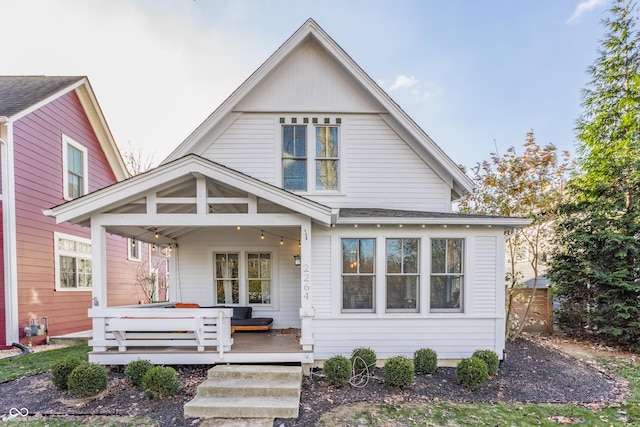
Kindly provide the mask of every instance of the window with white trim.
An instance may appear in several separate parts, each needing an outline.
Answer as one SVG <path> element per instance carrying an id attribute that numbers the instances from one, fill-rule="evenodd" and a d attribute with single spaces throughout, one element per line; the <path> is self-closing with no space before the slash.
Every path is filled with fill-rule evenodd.
<path id="1" fill-rule="evenodd" d="M 91 243 L 89 239 L 58 233 L 54 233 L 55 255 L 55 277 L 57 290 L 74 291 L 91 290 L 92 284 L 92 274 Z"/>
<path id="2" fill-rule="evenodd" d="M 273 266 L 275 261 L 273 252 L 251 251 L 232 253 L 224 253 L 220 252 L 214 253 L 214 278 L 216 297 L 215 295 L 216 304 L 229 305 L 274 306 L 275 290 L 274 286 L 275 280 Z"/>
<path id="3" fill-rule="evenodd" d="M 84 195 L 88 193 L 88 152 L 86 148 L 66 135 L 62 135 L 63 171 L 63 191 L 65 200 L 71 200 Z"/>
<path id="4" fill-rule="evenodd" d="M 416 238 L 388 238 L 386 241 L 386 312 L 417 312 L 419 308 L 418 302 L 419 288 L 419 244 L 420 240 Z"/>
<path id="5" fill-rule="evenodd" d="M 311 118 L 306 117 L 301 119 L 294 117 L 289 119 L 291 124 L 285 124 L 288 119 L 280 118 L 282 126 L 282 187 L 288 191 L 309 192 L 338 191 L 340 187 L 340 146 L 339 133 L 341 118 Z"/>
<path id="6" fill-rule="evenodd" d="M 431 265 L 430 288 L 430 308 L 432 312 L 463 312 L 464 272 L 464 239 L 458 238 L 438 238 L 431 240 Z"/>
<path id="7" fill-rule="evenodd" d="M 342 312 L 371 312 L 375 311 L 375 244 L 376 240 L 372 238 L 361 239 L 357 238 L 344 238 L 342 241 Z"/>
<path id="8" fill-rule="evenodd" d="M 128 259 L 132 261 L 139 261 L 141 260 L 140 251 L 140 243 L 137 239 L 133 238 L 129 238 L 127 239 L 128 245 Z"/>

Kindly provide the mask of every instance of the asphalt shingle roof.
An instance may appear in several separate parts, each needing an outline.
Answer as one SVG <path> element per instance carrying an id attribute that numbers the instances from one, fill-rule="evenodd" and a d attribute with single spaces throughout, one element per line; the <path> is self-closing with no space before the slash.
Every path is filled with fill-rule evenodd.
<path id="1" fill-rule="evenodd" d="M 10 117 L 32 106 L 84 78 L 84 76 L 0 76 L 0 116 Z"/>

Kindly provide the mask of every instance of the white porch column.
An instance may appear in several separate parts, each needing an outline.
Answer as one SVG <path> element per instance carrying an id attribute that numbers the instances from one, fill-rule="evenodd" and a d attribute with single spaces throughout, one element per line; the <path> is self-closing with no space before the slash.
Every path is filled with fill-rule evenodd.
<path id="1" fill-rule="evenodd" d="M 91 230 L 92 258 L 92 308 L 107 308 L 107 299 L 106 248 L 106 232 L 105 227 L 95 221 L 92 221 Z M 92 319 L 93 329 L 93 340 L 104 342 L 105 338 L 105 321 L 103 317 L 98 317 Z M 94 347 L 95 351 L 107 350 L 103 347 Z"/>
<path id="2" fill-rule="evenodd" d="M 301 335 L 300 342 L 304 351 L 309 351 L 313 350 L 314 339 L 313 338 L 313 320 L 315 313 L 313 305 L 312 290 L 313 292 L 312 279 L 311 244 L 311 222 L 308 217 L 301 226 L 300 246 L 301 270 L 301 306 L 300 310 L 301 324 Z"/>

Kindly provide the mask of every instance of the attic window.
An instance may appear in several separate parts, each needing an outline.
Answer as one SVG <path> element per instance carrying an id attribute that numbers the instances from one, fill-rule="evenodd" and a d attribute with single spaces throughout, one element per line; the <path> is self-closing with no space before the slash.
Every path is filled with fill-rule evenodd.
<path id="1" fill-rule="evenodd" d="M 63 195 L 66 200 L 72 200 L 88 193 L 88 152 L 87 148 L 65 135 L 62 135 L 63 175 Z"/>

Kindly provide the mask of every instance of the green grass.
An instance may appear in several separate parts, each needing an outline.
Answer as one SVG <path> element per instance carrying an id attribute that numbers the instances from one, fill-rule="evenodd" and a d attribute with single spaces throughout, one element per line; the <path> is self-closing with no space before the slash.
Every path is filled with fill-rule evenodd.
<path id="1" fill-rule="evenodd" d="M 339 407 L 323 415 L 317 425 L 324 426 L 340 425 L 345 426 L 455 426 L 556 426 L 560 424 L 587 426 L 640 426 L 640 367 L 636 361 L 614 358 L 598 359 L 598 363 L 618 378 L 628 382 L 630 393 L 625 403 L 619 407 L 610 407 L 599 410 L 593 410 L 589 408 L 575 405 L 483 403 L 461 403 L 442 401 L 419 403 L 400 403 L 392 405 L 381 403 L 360 403 Z"/>
<path id="2" fill-rule="evenodd" d="M 83 360 L 87 360 L 90 347 L 86 345 L 77 345 L 63 348 L 32 353 L 17 358 L 0 360 L 0 383 L 17 379 L 26 376 L 30 376 L 48 371 L 52 362 L 63 357 L 73 356 Z"/>

